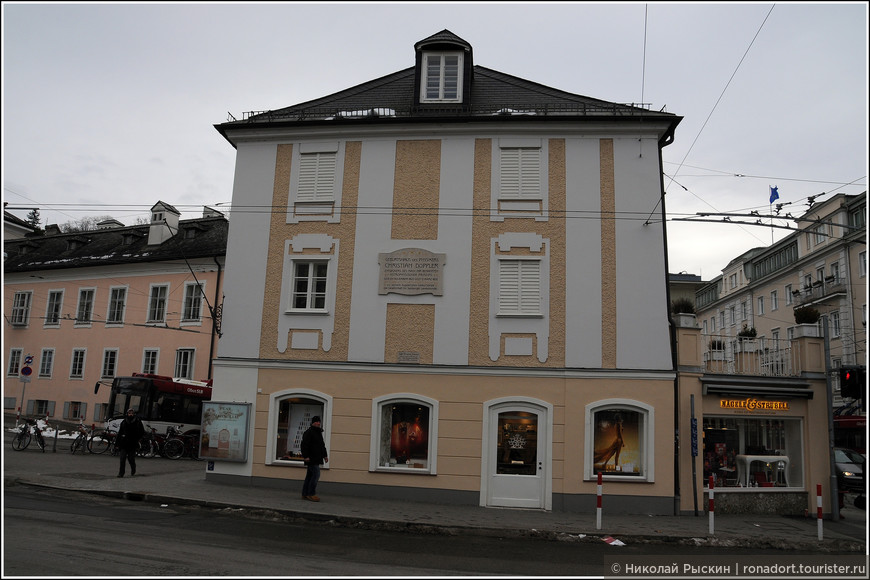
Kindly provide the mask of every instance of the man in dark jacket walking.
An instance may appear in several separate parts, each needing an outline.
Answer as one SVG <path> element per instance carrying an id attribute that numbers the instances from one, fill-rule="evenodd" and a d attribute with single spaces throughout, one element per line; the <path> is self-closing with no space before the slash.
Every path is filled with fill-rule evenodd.
<path id="1" fill-rule="evenodd" d="M 118 445 L 120 453 L 120 468 L 117 477 L 122 478 L 125 473 L 126 462 L 129 462 L 131 470 L 131 476 L 136 475 L 136 464 L 135 460 L 139 442 L 145 433 L 144 426 L 140 418 L 136 416 L 133 409 L 128 409 L 126 413 L 126 418 L 122 421 L 118 431 Z"/>
<path id="2" fill-rule="evenodd" d="M 300 450 L 307 469 L 306 475 L 302 489 L 302 498 L 315 502 L 321 501 L 316 494 L 316 487 L 320 477 L 321 465 L 329 461 L 322 432 L 320 416 L 314 416 L 311 425 L 303 434 Z"/>

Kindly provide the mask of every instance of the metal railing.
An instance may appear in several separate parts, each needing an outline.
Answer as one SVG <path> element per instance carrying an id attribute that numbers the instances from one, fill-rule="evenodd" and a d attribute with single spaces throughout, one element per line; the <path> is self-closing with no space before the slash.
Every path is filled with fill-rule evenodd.
<path id="1" fill-rule="evenodd" d="M 705 372 L 719 374 L 748 375 L 771 377 L 790 377 L 799 375 L 801 370 L 795 359 L 796 350 L 790 340 L 759 338 L 722 337 L 702 334 L 705 346 L 703 359 Z"/>
<path id="2" fill-rule="evenodd" d="M 828 277 L 823 280 L 817 281 L 811 286 L 796 290 L 792 292 L 795 304 L 798 305 L 803 305 L 823 300 L 829 296 L 842 294 L 846 292 L 846 279 L 839 277 Z"/>
<path id="3" fill-rule="evenodd" d="M 283 109 L 275 111 L 243 111 L 241 121 L 250 122 L 269 122 L 344 119 L 431 117 L 454 116 L 458 117 L 479 116 L 623 116 L 632 117 L 662 114 L 655 112 L 650 113 L 650 104 L 646 103 L 621 104 L 617 103 L 579 103 L 527 103 L 492 105 L 432 105 L 393 107 L 388 106 L 380 107 L 346 105 L 339 107 L 333 106 Z M 237 122 L 236 116 L 228 113 L 228 122 Z"/>

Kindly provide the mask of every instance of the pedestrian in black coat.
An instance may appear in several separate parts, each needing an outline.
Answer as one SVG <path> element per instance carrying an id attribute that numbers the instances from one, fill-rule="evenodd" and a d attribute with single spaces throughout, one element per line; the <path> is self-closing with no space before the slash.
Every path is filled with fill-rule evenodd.
<path id="1" fill-rule="evenodd" d="M 320 476 L 321 466 L 329 460 L 322 432 L 320 416 L 314 416 L 311 425 L 303 434 L 300 451 L 307 469 L 302 491 L 302 498 L 316 502 L 321 501 L 316 494 L 316 489 Z"/>
<path id="2" fill-rule="evenodd" d="M 131 476 L 136 475 L 136 464 L 135 460 L 140 439 L 144 436 L 145 432 L 144 425 L 133 409 L 128 409 L 126 413 L 126 418 L 122 421 L 117 434 L 118 440 L 118 446 L 120 453 L 120 467 L 117 477 L 122 478 L 125 473 L 126 462 L 129 462 L 131 470 Z"/>

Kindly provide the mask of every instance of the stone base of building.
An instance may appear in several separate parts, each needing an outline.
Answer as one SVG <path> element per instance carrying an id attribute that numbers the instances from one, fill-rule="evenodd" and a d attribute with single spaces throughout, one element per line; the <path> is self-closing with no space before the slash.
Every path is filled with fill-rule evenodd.
<path id="1" fill-rule="evenodd" d="M 753 491 L 735 491 L 723 492 L 717 489 L 714 494 L 715 508 L 715 514 L 758 514 L 804 516 L 807 509 L 807 493 L 803 491 L 787 491 L 777 492 L 767 491 L 763 492 Z M 704 508 L 705 514 L 707 506 L 707 495 L 705 492 Z"/>
<path id="2" fill-rule="evenodd" d="M 321 481 L 318 485 L 318 491 L 325 495 L 343 495 L 383 500 L 406 501 L 459 505 L 478 506 L 480 501 L 480 493 L 476 491 L 449 490 L 445 489 L 371 485 Z M 605 513 L 616 514 L 674 515 L 674 499 L 670 497 L 624 496 L 604 496 L 603 501 Z M 245 485 L 298 492 L 302 484 L 301 480 L 277 478 L 254 477 L 226 474 L 206 473 L 207 481 L 231 485 Z M 552 511 L 595 514 L 598 498 L 593 494 L 553 494 Z"/>

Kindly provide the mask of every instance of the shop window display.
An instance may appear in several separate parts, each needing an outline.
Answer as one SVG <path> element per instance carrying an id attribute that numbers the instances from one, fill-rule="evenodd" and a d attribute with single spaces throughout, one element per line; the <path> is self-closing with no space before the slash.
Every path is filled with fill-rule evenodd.
<path id="1" fill-rule="evenodd" d="M 593 474 L 629 476 L 644 477 L 643 445 L 644 421 L 644 413 L 626 408 L 599 410 L 594 413 Z"/>
<path id="2" fill-rule="evenodd" d="M 379 468 L 426 470 L 430 469 L 430 450 L 431 410 L 428 405 L 417 401 L 393 401 L 380 404 L 380 421 L 377 454 Z"/>
<path id="3" fill-rule="evenodd" d="M 705 417 L 703 424 L 703 468 L 704 486 L 707 486 L 711 476 L 716 487 L 751 487 L 760 489 L 783 487 L 803 487 L 802 468 L 801 419 L 734 417 Z"/>
<path id="4" fill-rule="evenodd" d="M 497 474 L 536 475 L 537 471 L 537 432 L 538 428 L 537 415 L 529 412 L 515 411 L 499 413 L 498 422 L 498 451 Z"/>
<path id="5" fill-rule="evenodd" d="M 301 448 L 302 435 L 311 424 L 312 417 L 318 416 L 325 417 L 325 410 L 323 402 L 313 399 L 302 397 L 288 397 L 278 402 L 278 420 L 275 449 L 275 458 L 279 460 L 302 461 Z"/>

